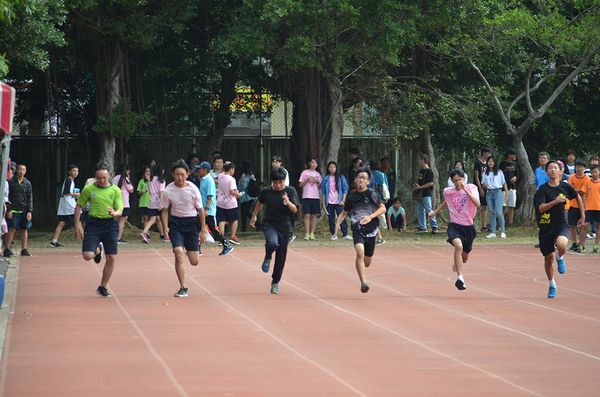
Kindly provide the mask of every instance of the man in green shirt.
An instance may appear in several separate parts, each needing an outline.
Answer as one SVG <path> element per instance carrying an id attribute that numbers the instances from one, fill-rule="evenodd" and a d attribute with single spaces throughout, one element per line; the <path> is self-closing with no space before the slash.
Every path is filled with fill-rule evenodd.
<path id="1" fill-rule="evenodd" d="M 84 259 L 88 261 L 94 259 L 96 263 L 100 263 L 102 259 L 102 251 L 106 252 L 106 261 L 103 272 L 101 283 L 96 292 L 100 297 L 111 297 L 106 288 L 114 269 L 117 252 L 117 244 L 119 229 L 117 218 L 122 215 L 123 203 L 121 192 L 119 188 L 111 183 L 107 163 L 97 163 L 94 168 L 96 182 L 85 187 L 78 198 L 75 213 L 75 231 L 77 240 L 83 238 L 82 250 Z M 81 209 L 90 201 L 90 221 L 86 223 L 85 234 L 80 221 Z"/>

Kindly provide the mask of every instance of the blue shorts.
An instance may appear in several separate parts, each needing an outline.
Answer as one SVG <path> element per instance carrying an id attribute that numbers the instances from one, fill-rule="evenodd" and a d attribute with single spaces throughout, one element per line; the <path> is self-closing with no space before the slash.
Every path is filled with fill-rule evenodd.
<path id="1" fill-rule="evenodd" d="M 184 218 L 180 217 L 171 217 L 168 225 L 169 229 L 169 236 L 173 248 L 179 247 L 183 247 L 188 251 L 199 251 L 199 242 L 198 240 L 200 227 L 200 223 L 198 217 L 188 217 Z"/>
<path id="2" fill-rule="evenodd" d="M 217 211 L 216 218 L 218 223 L 224 222 L 228 222 L 231 223 L 239 220 L 239 211 L 237 207 L 232 209 L 226 209 L 219 207 L 217 207 Z"/>
<path id="3" fill-rule="evenodd" d="M 148 215 L 148 207 L 139 207 L 138 210 L 139 215 Z"/>
<path id="4" fill-rule="evenodd" d="M 594 210 L 586 210 L 585 213 L 585 222 L 588 223 L 596 222 L 600 222 L 600 211 Z"/>
<path id="5" fill-rule="evenodd" d="M 123 211 L 121 216 L 129 216 L 131 215 L 131 211 L 129 207 L 127 208 L 123 208 L 123 210 L 121 211 Z"/>
<path id="6" fill-rule="evenodd" d="M 6 218 L 7 223 L 8 227 L 13 229 L 22 230 L 30 229 L 32 226 L 32 222 L 27 220 L 27 212 L 23 211 L 25 212 L 20 213 L 12 212 L 12 219 Z"/>
<path id="7" fill-rule="evenodd" d="M 99 243 L 102 242 L 104 246 L 105 253 L 108 255 L 117 255 L 117 243 L 119 230 L 119 226 L 118 222 L 115 218 L 103 219 L 91 217 L 86 225 L 82 247 L 82 252 L 95 252 Z"/>
<path id="8" fill-rule="evenodd" d="M 162 211 L 158 209 L 152 209 L 148 208 L 148 212 L 147 215 L 150 216 L 160 216 Z"/>
<path id="9" fill-rule="evenodd" d="M 563 224 L 547 230 L 545 229 L 540 229 L 539 234 L 539 238 L 540 250 L 543 256 L 551 255 L 555 250 L 555 242 L 559 236 L 563 236 L 569 239 L 569 225 Z M 579 211 L 579 209 L 576 210 Z"/>
<path id="10" fill-rule="evenodd" d="M 321 211 L 320 203 L 320 199 L 302 199 L 303 212 L 304 214 L 319 215 Z"/>
<path id="11" fill-rule="evenodd" d="M 477 231 L 474 225 L 464 226 L 466 225 L 461 225 L 450 222 L 448 225 L 448 229 L 447 231 L 448 237 L 447 241 L 451 244 L 454 239 L 458 238 L 461 240 L 463 247 L 463 252 L 470 253 L 472 249 L 472 244 L 477 235 Z"/>
<path id="12" fill-rule="evenodd" d="M 59 222 L 70 222 L 74 223 L 74 215 L 58 215 Z"/>

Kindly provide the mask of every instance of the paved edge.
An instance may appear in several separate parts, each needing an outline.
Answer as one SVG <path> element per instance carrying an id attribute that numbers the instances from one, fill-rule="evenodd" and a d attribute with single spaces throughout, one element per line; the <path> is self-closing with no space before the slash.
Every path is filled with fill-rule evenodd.
<path id="1" fill-rule="evenodd" d="M 8 323 L 8 319 L 12 305 L 12 300 L 14 288 L 14 284 L 18 270 L 19 260 L 15 258 L 17 263 L 9 262 L 5 278 L 5 286 L 4 297 L 0 311 L 0 364 L 1 364 L 3 357 L 5 341 Z"/>

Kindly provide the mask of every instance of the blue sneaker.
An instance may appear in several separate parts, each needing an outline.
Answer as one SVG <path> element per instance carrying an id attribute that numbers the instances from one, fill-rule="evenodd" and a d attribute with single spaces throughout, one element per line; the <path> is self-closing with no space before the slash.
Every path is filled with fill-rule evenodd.
<path id="1" fill-rule="evenodd" d="M 267 259 L 268 258 L 265 258 L 262 265 L 262 271 L 266 273 L 268 273 L 269 272 L 270 264 L 272 260 L 271 258 Z"/>
<path id="2" fill-rule="evenodd" d="M 549 287 L 548 298 L 556 298 L 556 290 L 557 288 L 553 286 L 551 286 Z"/>
<path id="3" fill-rule="evenodd" d="M 278 285 L 279 284 L 271 284 L 271 294 L 279 294 Z"/>
<path id="4" fill-rule="evenodd" d="M 560 274 L 564 274 L 566 271 L 566 266 L 564 261 L 564 257 L 561 259 L 559 259 L 558 253 L 557 251 L 556 258 L 558 271 Z"/>
<path id="5" fill-rule="evenodd" d="M 224 247 L 222 251 L 219 255 L 220 256 L 225 256 L 229 254 L 230 252 L 234 250 L 234 248 L 232 246 L 228 245 Z"/>

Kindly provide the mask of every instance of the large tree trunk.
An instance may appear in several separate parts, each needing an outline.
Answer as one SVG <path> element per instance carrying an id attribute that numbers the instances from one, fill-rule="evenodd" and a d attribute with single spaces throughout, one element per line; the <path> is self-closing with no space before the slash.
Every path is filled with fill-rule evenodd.
<path id="1" fill-rule="evenodd" d="M 517 162 L 519 166 L 518 197 L 519 197 L 520 205 L 515 209 L 514 220 L 523 222 L 525 224 L 529 225 L 533 223 L 535 219 L 534 218 L 534 172 L 530 164 L 526 150 L 522 142 L 522 134 L 513 134 L 513 144 L 517 157 Z"/>
<path id="2" fill-rule="evenodd" d="M 331 110 L 330 121 L 331 134 L 325 135 L 329 137 L 329 143 L 325 142 L 327 149 L 321 165 L 321 170 L 324 174 L 326 170 L 326 164 L 330 161 L 337 161 L 343 133 L 344 121 L 343 97 L 339 75 L 337 72 L 326 78 L 326 81 L 330 100 L 332 104 Z"/>

